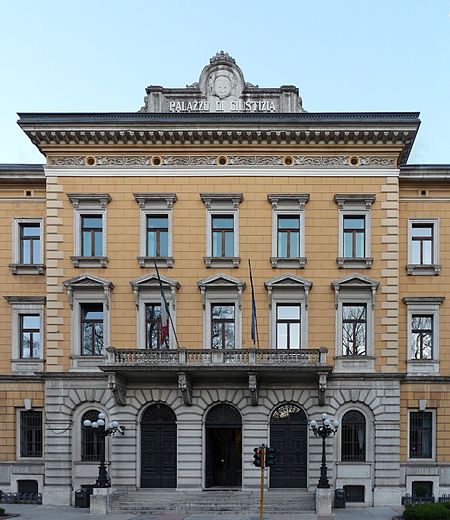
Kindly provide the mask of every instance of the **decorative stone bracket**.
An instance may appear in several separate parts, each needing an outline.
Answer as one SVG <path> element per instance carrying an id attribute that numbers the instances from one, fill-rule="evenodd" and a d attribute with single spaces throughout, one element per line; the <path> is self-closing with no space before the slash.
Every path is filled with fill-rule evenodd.
<path id="1" fill-rule="evenodd" d="M 251 404 L 254 406 L 258 406 L 258 389 L 257 374 L 255 373 L 250 373 L 248 374 L 249 378 L 249 387 Z"/>
<path id="2" fill-rule="evenodd" d="M 115 373 L 110 373 L 108 376 L 108 385 L 113 395 L 116 404 L 122 406 L 126 405 L 126 380 L 120 376 Z"/>
<path id="3" fill-rule="evenodd" d="M 192 406 L 192 383 L 189 374 L 181 371 L 178 375 L 178 386 L 181 392 L 182 397 L 183 401 L 186 406 Z"/>
<path id="4" fill-rule="evenodd" d="M 327 373 L 323 372 L 319 372 L 318 375 L 319 375 L 318 388 L 318 397 L 320 407 L 325 405 L 325 395 L 327 384 Z"/>

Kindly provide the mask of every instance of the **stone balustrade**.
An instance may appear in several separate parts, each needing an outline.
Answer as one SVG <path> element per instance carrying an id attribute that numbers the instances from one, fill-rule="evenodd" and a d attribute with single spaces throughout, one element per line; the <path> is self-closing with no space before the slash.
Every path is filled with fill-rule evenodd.
<path id="1" fill-rule="evenodd" d="M 326 365 L 327 348 L 291 350 L 257 349 L 214 350 L 204 349 L 167 349 L 163 350 L 143 349 L 122 349 L 110 347 L 108 353 L 107 366 L 138 367 L 153 366 L 186 368 L 224 366 L 247 367 L 321 367 Z"/>

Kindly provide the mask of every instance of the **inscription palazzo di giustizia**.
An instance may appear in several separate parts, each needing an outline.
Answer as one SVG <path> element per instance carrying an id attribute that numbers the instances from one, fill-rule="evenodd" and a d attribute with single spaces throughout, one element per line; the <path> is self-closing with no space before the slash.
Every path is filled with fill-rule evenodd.
<path id="1" fill-rule="evenodd" d="M 224 113 L 229 112 L 258 113 L 285 112 L 283 113 L 303 112 L 301 101 L 297 88 L 291 85 L 283 86 L 276 88 L 261 88 L 245 81 L 243 74 L 233 58 L 226 53 L 222 51 L 211 58 L 209 64 L 203 69 L 197 82 L 184 88 L 166 88 L 159 86 L 149 86 L 146 90 L 145 106 L 140 111 L 145 112 L 196 113 Z"/>
<path id="2" fill-rule="evenodd" d="M 207 100 L 194 101 L 169 101 L 169 111 L 172 112 L 276 112 L 277 108 L 274 101 L 264 100 L 230 100 L 232 101 L 225 100 L 205 101 Z"/>

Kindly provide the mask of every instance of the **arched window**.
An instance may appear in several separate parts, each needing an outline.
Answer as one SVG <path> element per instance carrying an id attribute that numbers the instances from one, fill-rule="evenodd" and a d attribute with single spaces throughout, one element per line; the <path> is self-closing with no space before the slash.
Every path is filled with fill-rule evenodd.
<path id="1" fill-rule="evenodd" d="M 366 421 L 364 415 L 360 412 L 356 410 L 346 412 L 342 419 L 341 432 L 342 443 L 341 460 L 344 462 L 361 462 L 366 460 Z"/>
<path id="2" fill-rule="evenodd" d="M 97 436 L 95 430 L 91 427 L 88 428 L 83 425 L 84 421 L 88 419 L 92 422 L 96 421 L 99 414 L 99 410 L 88 410 L 82 415 L 81 422 L 81 461 L 94 461 L 96 462 L 100 460 L 100 455 L 102 447 L 103 439 Z"/>

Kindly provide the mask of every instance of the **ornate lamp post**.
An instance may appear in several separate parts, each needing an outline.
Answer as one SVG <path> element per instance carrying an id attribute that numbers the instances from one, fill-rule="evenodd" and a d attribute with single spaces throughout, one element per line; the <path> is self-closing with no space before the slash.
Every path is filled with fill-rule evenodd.
<path id="1" fill-rule="evenodd" d="M 111 487 L 111 482 L 108 476 L 107 468 L 105 464 L 105 440 L 107 436 L 112 436 L 118 433 L 124 435 L 123 427 L 121 427 L 118 421 L 113 421 L 107 425 L 106 422 L 106 413 L 100 412 L 96 421 L 85 420 L 83 423 L 86 428 L 93 428 L 97 437 L 101 439 L 99 473 L 94 487 L 101 488 L 107 488 Z"/>
<path id="2" fill-rule="evenodd" d="M 331 420 L 326 413 L 322 413 L 322 424 L 318 425 L 317 421 L 314 420 L 310 421 L 310 428 L 314 435 L 322 438 L 322 457 L 319 482 L 317 487 L 321 489 L 325 489 L 330 488 L 329 482 L 327 476 L 326 456 L 325 447 L 325 442 L 326 438 L 336 434 L 337 430 L 339 426 L 339 421 L 335 420 Z"/>

